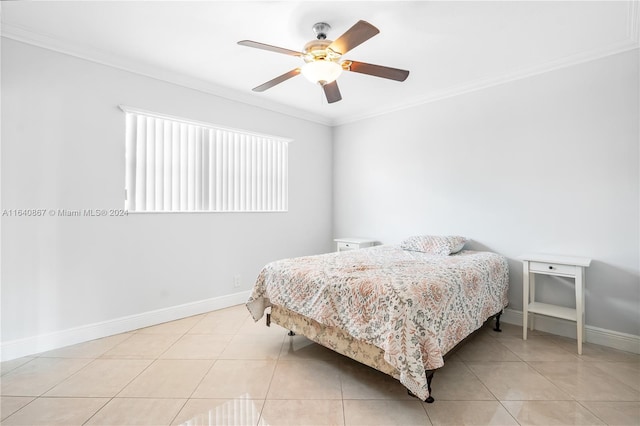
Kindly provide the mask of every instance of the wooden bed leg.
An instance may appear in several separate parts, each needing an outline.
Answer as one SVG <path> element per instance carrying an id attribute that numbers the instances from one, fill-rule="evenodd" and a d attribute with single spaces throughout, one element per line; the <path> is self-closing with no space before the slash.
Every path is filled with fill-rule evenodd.
<path id="1" fill-rule="evenodd" d="M 268 313 L 266 315 L 266 326 L 269 327 L 270 327 L 271 323 L 271 315 L 272 314 Z"/>
<path id="2" fill-rule="evenodd" d="M 502 311 L 495 315 L 496 320 L 496 324 L 494 329 L 492 329 L 496 332 L 502 332 L 502 330 L 500 328 L 500 318 L 502 314 Z"/>
<path id="3" fill-rule="evenodd" d="M 287 335 L 290 336 L 295 336 L 295 332 L 294 332 L 291 330 L 290 330 Z"/>

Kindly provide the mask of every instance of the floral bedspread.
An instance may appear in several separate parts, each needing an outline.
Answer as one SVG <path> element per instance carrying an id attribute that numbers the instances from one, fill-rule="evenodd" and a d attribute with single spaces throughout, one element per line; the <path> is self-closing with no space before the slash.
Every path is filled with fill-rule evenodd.
<path id="1" fill-rule="evenodd" d="M 267 264 L 259 274 L 247 306 L 256 322 L 262 317 L 266 308 L 272 305 L 278 305 L 308 317 L 324 325 L 339 327 L 355 338 L 369 342 L 383 350 L 385 360 L 400 371 L 400 382 L 422 399 L 429 397 L 425 371 L 444 366 L 443 356 L 458 343 L 482 325 L 487 319 L 507 306 L 508 266 L 504 256 L 488 252 L 465 251 L 449 256 L 439 256 L 404 250 L 394 244 L 357 250 L 280 260 Z"/>

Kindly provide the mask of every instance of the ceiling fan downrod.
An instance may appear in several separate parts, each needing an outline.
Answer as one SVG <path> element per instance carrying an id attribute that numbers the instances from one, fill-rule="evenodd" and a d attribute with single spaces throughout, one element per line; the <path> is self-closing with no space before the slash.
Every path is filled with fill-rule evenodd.
<path id="1" fill-rule="evenodd" d="M 320 22 L 313 25 L 313 30 L 316 35 L 317 40 L 324 40 L 327 38 L 327 34 L 331 27 L 328 23 L 322 22 Z"/>

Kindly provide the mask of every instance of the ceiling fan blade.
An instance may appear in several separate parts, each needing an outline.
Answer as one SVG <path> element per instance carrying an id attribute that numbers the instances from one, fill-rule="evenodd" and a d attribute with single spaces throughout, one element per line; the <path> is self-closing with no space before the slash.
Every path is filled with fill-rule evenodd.
<path id="1" fill-rule="evenodd" d="M 399 81 L 405 81 L 409 74 L 409 71 L 400 69 L 354 61 L 343 61 L 343 69 L 350 71 L 374 76 Z"/>
<path id="2" fill-rule="evenodd" d="M 279 47 L 266 44 L 249 40 L 243 40 L 238 42 L 239 45 L 256 48 L 260 49 L 293 56 L 301 56 L 302 54 L 301 52 Z"/>
<path id="3" fill-rule="evenodd" d="M 301 70 L 300 68 L 296 68 L 269 81 L 263 84 L 252 89 L 253 91 L 258 92 L 262 92 L 297 75 L 300 74 Z"/>
<path id="4" fill-rule="evenodd" d="M 322 86 L 327 99 L 328 103 L 333 103 L 341 100 L 342 98 L 340 91 L 337 84 L 337 81 L 333 81 L 333 82 L 325 84 Z"/>
<path id="5" fill-rule="evenodd" d="M 330 44 L 329 48 L 338 53 L 342 54 L 342 55 L 379 33 L 379 30 L 374 26 L 366 21 L 360 20 L 342 35 Z"/>

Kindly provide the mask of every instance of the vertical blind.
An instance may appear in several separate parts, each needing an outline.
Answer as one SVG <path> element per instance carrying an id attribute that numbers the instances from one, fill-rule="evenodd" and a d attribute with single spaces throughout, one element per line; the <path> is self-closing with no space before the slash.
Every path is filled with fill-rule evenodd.
<path id="1" fill-rule="evenodd" d="M 126 115 L 126 207 L 129 211 L 144 212 L 267 212 L 288 211 L 288 139 L 222 128 L 202 123 L 154 114 L 121 106 Z"/>

